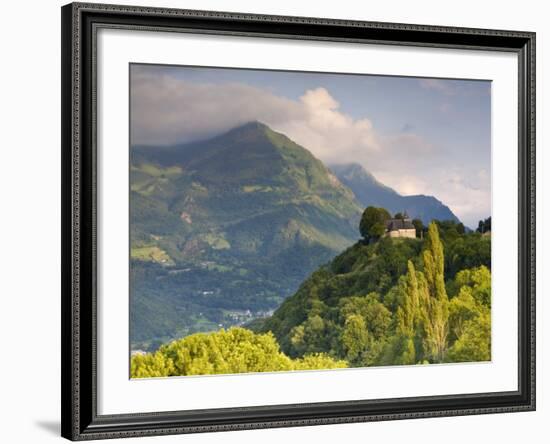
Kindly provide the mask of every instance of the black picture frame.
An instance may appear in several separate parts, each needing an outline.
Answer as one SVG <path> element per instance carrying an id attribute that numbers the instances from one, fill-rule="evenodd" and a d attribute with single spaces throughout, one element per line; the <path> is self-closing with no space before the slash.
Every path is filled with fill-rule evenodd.
<path id="1" fill-rule="evenodd" d="M 79 440 L 293 426 L 524 411 L 535 410 L 535 32 L 525 32 L 295 17 L 290 17 L 79 3 L 62 6 L 62 79 L 62 305 L 62 437 Z M 97 414 L 96 348 L 96 155 L 95 46 L 96 32 L 99 27 L 154 30 L 331 41 L 514 52 L 517 56 L 519 69 L 519 137 L 518 142 L 519 176 L 518 190 L 519 196 L 519 268 L 518 391 L 339 402 L 127 414 L 103 416 Z"/>

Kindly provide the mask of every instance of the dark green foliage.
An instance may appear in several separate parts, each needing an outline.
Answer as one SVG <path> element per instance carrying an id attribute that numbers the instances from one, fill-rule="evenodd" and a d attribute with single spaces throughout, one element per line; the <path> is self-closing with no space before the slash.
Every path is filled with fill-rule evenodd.
<path id="1" fill-rule="evenodd" d="M 490 238 L 459 230 L 456 223 L 447 224 L 431 223 L 424 239 L 399 239 L 383 238 L 373 243 L 358 242 L 311 275 L 293 296 L 285 300 L 272 316 L 262 322 L 256 322 L 253 328 L 260 332 L 271 331 L 279 342 L 283 352 L 294 358 L 310 353 L 325 353 L 337 359 L 345 359 L 351 366 L 396 365 L 485 360 L 490 358 L 490 256 L 473 259 L 462 257 L 458 245 L 470 245 L 488 242 L 490 247 Z M 447 248 L 451 249 L 454 265 L 473 262 L 478 264 L 451 274 L 445 269 L 449 252 Z"/>
<path id="2" fill-rule="evenodd" d="M 481 265 L 486 265 L 490 270 L 491 260 L 491 239 L 488 235 L 483 236 L 477 232 L 467 231 L 462 223 L 450 221 L 436 221 L 440 237 L 445 249 L 445 275 L 446 279 L 452 277 L 460 270 L 477 267 Z"/>
<path id="3" fill-rule="evenodd" d="M 482 234 L 486 233 L 491 231 L 491 217 L 488 218 L 483 220 L 480 220 L 478 224 L 478 229 L 477 227 L 476 231 Z"/>
<path id="4" fill-rule="evenodd" d="M 423 223 L 420 219 L 417 218 L 412 220 L 412 224 L 413 224 L 416 230 L 416 237 L 418 238 L 422 238 L 423 236 L 423 234 L 426 228 Z"/>
<path id="5" fill-rule="evenodd" d="M 359 227 L 359 230 L 361 234 L 366 240 L 377 239 L 381 237 L 384 233 L 386 228 L 386 223 L 391 217 L 391 216 L 386 209 L 369 206 L 364 211 L 362 215 Z"/>
<path id="6" fill-rule="evenodd" d="M 491 238 L 487 236 L 483 236 L 477 233 L 470 233 L 450 239 L 443 240 L 445 247 L 445 270 L 446 278 L 450 278 L 461 270 L 468 269 L 484 265 L 490 269 L 491 267 Z"/>

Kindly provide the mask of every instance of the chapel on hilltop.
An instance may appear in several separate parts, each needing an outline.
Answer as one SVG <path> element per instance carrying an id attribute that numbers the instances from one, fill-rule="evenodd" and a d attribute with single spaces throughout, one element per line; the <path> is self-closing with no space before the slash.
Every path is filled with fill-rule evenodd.
<path id="1" fill-rule="evenodd" d="M 403 218 L 395 218 L 387 220 L 386 225 L 386 231 L 384 235 L 385 236 L 393 238 L 416 238 L 416 229 L 411 220 L 406 214 Z"/>

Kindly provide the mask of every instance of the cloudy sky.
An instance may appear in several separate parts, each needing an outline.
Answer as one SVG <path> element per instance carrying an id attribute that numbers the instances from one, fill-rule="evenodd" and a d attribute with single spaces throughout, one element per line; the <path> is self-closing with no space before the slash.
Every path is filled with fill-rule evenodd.
<path id="1" fill-rule="evenodd" d="M 420 194 L 433 195 L 447 205 L 468 226 L 477 228 L 477 220 L 490 216 L 491 198 L 491 101 L 489 81 L 435 79 L 379 76 L 166 66 L 133 64 L 131 68 L 131 144 L 165 145 L 205 139 L 252 120 L 258 120 L 283 133 L 306 148 L 327 164 L 357 162 L 373 173 L 378 180 L 405 195 Z"/>

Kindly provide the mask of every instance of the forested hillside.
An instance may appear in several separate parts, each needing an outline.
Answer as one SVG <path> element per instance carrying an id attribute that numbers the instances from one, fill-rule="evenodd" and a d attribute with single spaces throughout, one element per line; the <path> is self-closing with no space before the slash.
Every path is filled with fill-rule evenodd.
<path id="1" fill-rule="evenodd" d="M 164 345 L 154 354 L 133 356 L 131 374 L 135 377 L 325 368 L 487 361 L 491 359 L 491 241 L 490 236 L 479 233 L 466 233 L 463 226 L 454 222 L 432 222 L 428 228 L 422 228 L 422 239 L 396 239 L 381 237 L 361 240 L 310 275 L 294 295 L 288 298 L 269 318 L 252 322 L 247 327 L 214 333 L 203 333 Z"/>
<path id="2" fill-rule="evenodd" d="M 359 242 L 334 259 L 330 264 L 321 268 L 305 281 L 295 295 L 285 301 L 272 317 L 254 328 L 258 331 L 272 331 L 278 340 L 283 351 L 293 358 L 309 353 L 325 352 L 337 358 L 345 359 L 353 366 L 358 366 L 490 360 L 490 305 L 491 301 L 490 238 L 477 233 L 459 234 L 454 223 L 430 224 L 425 240 L 383 238 L 374 243 Z"/>

